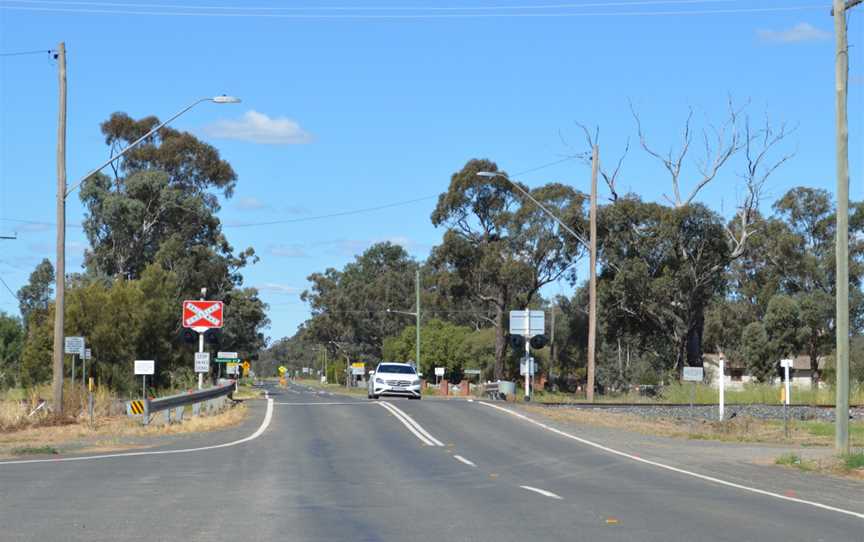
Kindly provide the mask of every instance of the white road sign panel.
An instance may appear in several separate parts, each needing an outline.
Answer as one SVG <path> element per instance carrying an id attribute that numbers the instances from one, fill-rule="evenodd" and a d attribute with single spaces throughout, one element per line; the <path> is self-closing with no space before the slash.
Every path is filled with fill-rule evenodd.
<path id="1" fill-rule="evenodd" d="M 704 375 L 704 369 L 701 367 L 683 367 L 683 381 L 690 381 L 699 382 L 703 381 Z"/>
<path id="2" fill-rule="evenodd" d="M 209 352 L 196 352 L 194 359 L 194 369 L 196 373 L 208 373 L 209 371 L 210 356 Z"/>
<path id="3" fill-rule="evenodd" d="M 71 336 L 69 337 L 65 337 L 64 344 L 64 352 L 67 354 L 75 354 L 80 356 L 85 353 L 85 342 L 84 337 L 76 336 Z"/>
<path id="4" fill-rule="evenodd" d="M 510 311 L 510 334 L 531 337 L 545 333 L 545 311 L 537 310 L 524 311 L 517 310 L 515 311 Z"/>
<path id="5" fill-rule="evenodd" d="M 237 352 L 218 352 L 217 355 L 218 358 L 239 359 Z"/>
<path id="6" fill-rule="evenodd" d="M 794 363 L 792 359 L 784 359 L 780 361 L 781 368 L 782 367 L 786 367 L 793 368 Z"/>
<path id="7" fill-rule="evenodd" d="M 435 367 L 434 370 L 434 374 L 437 376 L 444 376 L 445 372 L 445 367 Z"/>
<path id="8" fill-rule="evenodd" d="M 525 376 L 526 372 L 528 369 L 525 358 L 520 361 L 520 375 Z M 536 375 L 536 367 L 535 358 L 529 358 L 530 366 L 530 375 Z"/>
<path id="9" fill-rule="evenodd" d="M 135 375 L 151 375 L 155 374 L 155 360 L 135 360 L 134 365 L 134 371 Z"/>
<path id="10" fill-rule="evenodd" d="M 481 374 L 481 370 L 479 369 L 464 369 L 463 372 L 466 375 L 479 375 Z"/>
<path id="11" fill-rule="evenodd" d="M 85 351 L 85 359 L 90 360 L 92 357 L 92 352 L 90 348 L 86 348 Z"/>

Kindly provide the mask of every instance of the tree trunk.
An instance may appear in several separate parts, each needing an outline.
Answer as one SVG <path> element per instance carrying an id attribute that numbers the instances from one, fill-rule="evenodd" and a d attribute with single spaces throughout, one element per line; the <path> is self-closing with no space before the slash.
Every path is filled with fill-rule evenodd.
<path id="1" fill-rule="evenodd" d="M 686 365 L 692 367 L 703 367 L 703 360 L 702 341 L 704 326 L 704 307 L 698 306 L 693 317 L 693 321 L 689 324 L 686 340 Z"/>
<path id="2" fill-rule="evenodd" d="M 811 390 L 818 390 L 819 384 L 821 380 L 821 375 L 820 371 L 818 367 L 818 357 L 819 359 L 818 349 L 815 347 L 810 347 L 808 354 L 810 359 L 811 375 Z"/>
<path id="3" fill-rule="evenodd" d="M 504 313 L 505 305 L 504 294 L 503 290 L 499 292 L 495 308 L 495 354 L 494 377 L 496 380 L 504 378 L 504 361 L 506 346 L 506 342 L 504 326 Z"/>

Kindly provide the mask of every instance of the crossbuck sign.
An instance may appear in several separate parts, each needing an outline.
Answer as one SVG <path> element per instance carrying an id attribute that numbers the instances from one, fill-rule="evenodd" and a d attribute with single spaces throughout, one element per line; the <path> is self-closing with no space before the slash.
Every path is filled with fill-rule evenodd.
<path id="1" fill-rule="evenodd" d="M 221 328 L 223 325 L 223 302 L 219 301 L 210 301 L 188 300 L 183 302 L 183 327 L 192 329 L 199 332 L 203 332 L 211 328 Z"/>

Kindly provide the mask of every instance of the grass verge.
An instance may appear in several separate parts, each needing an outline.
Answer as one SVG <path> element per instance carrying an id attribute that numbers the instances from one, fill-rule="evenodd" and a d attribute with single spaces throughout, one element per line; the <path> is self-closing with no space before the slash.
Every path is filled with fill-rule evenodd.
<path id="1" fill-rule="evenodd" d="M 29 446 L 13 448 L 11 451 L 12 455 L 20 456 L 21 455 L 55 455 L 59 453 L 57 449 L 51 446 L 45 445 L 43 446 Z"/>

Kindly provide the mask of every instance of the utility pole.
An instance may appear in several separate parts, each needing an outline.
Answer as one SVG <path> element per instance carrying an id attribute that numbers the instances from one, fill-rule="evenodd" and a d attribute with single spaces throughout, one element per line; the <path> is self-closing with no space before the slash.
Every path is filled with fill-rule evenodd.
<path id="1" fill-rule="evenodd" d="M 847 22 L 846 11 L 863 0 L 833 0 L 832 14 L 834 19 L 836 49 L 835 53 L 836 127 L 836 169 L 837 181 L 836 236 L 836 362 L 835 451 L 848 454 L 849 448 L 849 263 L 848 249 L 849 245 L 848 224 L 849 176 L 848 167 L 848 116 L 847 112 L 848 66 Z"/>
<path id="2" fill-rule="evenodd" d="M 415 272 L 415 283 L 416 305 L 416 355 L 415 357 L 416 369 L 419 374 L 420 371 L 420 344 L 421 336 L 420 327 L 421 323 L 420 278 L 420 272 L 419 267 Z"/>
<path id="3" fill-rule="evenodd" d="M 597 281 L 596 272 L 597 246 L 597 181 L 599 165 L 599 148 L 596 144 L 592 150 L 591 197 L 590 202 L 590 272 L 589 295 L 589 322 L 587 356 L 587 387 L 586 394 L 588 402 L 594 402 L 595 366 L 596 322 L 597 296 L 596 285 Z"/>
<path id="4" fill-rule="evenodd" d="M 66 180 L 66 164 L 67 84 L 65 43 L 61 42 L 57 50 L 59 90 L 59 102 L 56 164 L 57 168 L 57 199 L 56 206 L 57 238 L 55 275 L 56 281 L 55 311 L 53 341 L 53 403 L 55 417 L 63 414 L 64 327 L 65 295 L 65 216 Z"/>

